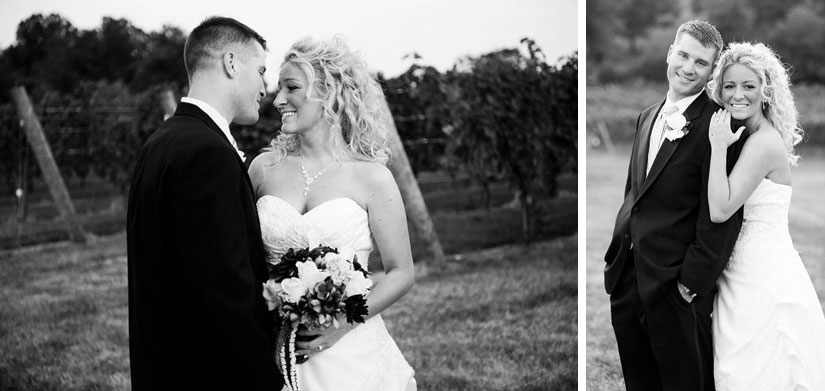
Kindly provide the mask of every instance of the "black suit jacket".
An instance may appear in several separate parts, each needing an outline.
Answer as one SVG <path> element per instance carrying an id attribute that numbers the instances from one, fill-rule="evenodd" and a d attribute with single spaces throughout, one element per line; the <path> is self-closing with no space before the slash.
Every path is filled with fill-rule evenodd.
<path id="1" fill-rule="evenodd" d="M 673 141 L 664 140 L 648 175 L 646 171 L 650 133 L 664 101 L 645 109 L 638 118 L 625 191 L 625 197 L 616 219 L 612 240 L 605 256 L 605 288 L 608 293 L 612 293 L 627 262 L 634 262 L 640 296 L 645 303 L 662 296 L 666 289 L 675 289 L 675 281 L 680 281 L 699 295 L 708 295 L 715 290 L 716 281 L 724 269 L 738 235 L 742 220 L 742 208 L 726 222 L 719 224 L 710 222 L 707 194 L 710 157 L 711 150 L 707 132 L 711 115 L 720 108 L 703 91 L 685 111 L 684 115 L 690 124 L 688 134 Z M 742 138 L 728 149 L 728 172 L 732 169 L 747 136 L 745 131 Z"/>
<path id="2" fill-rule="evenodd" d="M 221 130 L 202 110 L 191 104 L 181 103 L 174 114 L 149 138 L 138 157 L 130 188 L 127 223 L 130 355 L 133 390 L 198 389 L 279 390 L 282 384 L 274 360 L 273 350 L 275 330 L 262 295 L 262 285 L 267 276 L 264 251 L 252 188 L 243 163 Z"/>

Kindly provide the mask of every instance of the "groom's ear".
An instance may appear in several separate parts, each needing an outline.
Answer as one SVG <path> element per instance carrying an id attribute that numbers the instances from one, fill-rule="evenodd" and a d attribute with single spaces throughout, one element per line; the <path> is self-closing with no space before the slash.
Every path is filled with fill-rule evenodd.
<path id="1" fill-rule="evenodd" d="M 238 58 L 235 53 L 230 51 L 223 54 L 222 59 L 222 63 L 223 69 L 229 78 L 234 78 L 237 73 L 237 65 Z"/>

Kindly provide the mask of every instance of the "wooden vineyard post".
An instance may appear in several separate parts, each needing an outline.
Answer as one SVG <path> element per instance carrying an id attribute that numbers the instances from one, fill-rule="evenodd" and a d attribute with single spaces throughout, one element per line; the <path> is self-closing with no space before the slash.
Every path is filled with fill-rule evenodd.
<path id="1" fill-rule="evenodd" d="M 410 165 L 401 140 L 393 120 L 389 124 L 389 145 L 392 154 L 392 158 L 389 167 L 398 184 L 405 207 L 406 215 L 419 238 L 426 244 L 428 252 L 427 257 L 434 265 L 444 261 L 444 251 L 436 232 L 421 192 Z"/>
<path id="2" fill-rule="evenodd" d="M 72 241 L 85 243 L 88 239 L 77 218 L 75 210 L 62 177 L 54 160 L 51 150 L 43 132 L 40 122 L 35 114 L 29 97 L 23 87 L 14 87 L 10 91 L 21 125 L 24 129 L 27 140 L 33 151 L 54 202 L 58 209 L 61 218 Z"/>

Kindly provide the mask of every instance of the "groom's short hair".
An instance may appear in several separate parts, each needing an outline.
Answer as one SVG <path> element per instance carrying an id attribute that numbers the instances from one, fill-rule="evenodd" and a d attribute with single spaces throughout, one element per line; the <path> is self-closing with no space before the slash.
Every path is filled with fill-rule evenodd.
<path id="1" fill-rule="evenodd" d="M 694 38 L 706 47 L 712 47 L 716 49 L 714 57 L 714 62 L 719 56 L 723 48 L 723 41 L 720 33 L 713 25 L 708 22 L 700 20 L 693 20 L 683 23 L 678 29 L 675 36 L 674 43 L 678 41 L 680 34 L 684 33 L 689 35 Z"/>
<path id="2" fill-rule="evenodd" d="M 246 44 L 253 40 L 257 41 L 266 51 L 266 41 L 261 35 L 246 25 L 232 18 L 212 16 L 206 19 L 192 31 L 186 41 L 184 48 L 184 60 L 187 73 L 191 77 L 197 70 L 208 68 L 211 60 L 222 55 L 226 48 L 234 43 Z"/>

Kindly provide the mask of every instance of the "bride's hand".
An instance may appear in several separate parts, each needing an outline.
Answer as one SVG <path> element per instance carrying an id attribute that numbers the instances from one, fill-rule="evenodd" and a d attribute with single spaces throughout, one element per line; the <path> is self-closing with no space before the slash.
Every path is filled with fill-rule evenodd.
<path id="1" fill-rule="evenodd" d="M 709 126 L 708 137 L 712 148 L 726 148 L 738 141 L 745 128 L 746 127 L 742 126 L 735 132 L 730 131 L 731 116 L 729 112 L 723 109 L 720 109 L 712 115 Z"/>
<path id="2" fill-rule="evenodd" d="M 295 354 L 299 356 L 303 355 L 308 357 L 321 352 L 327 349 L 333 345 L 358 324 L 349 324 L 345 319 L 339 319 L 339 328 L 329 327 L 314 330 L 302 329 L 298 331 L 298 335 L 304 337 L 315 337 L 311 339 L 303 341 L 296 340 L 295 345 Z"/>

